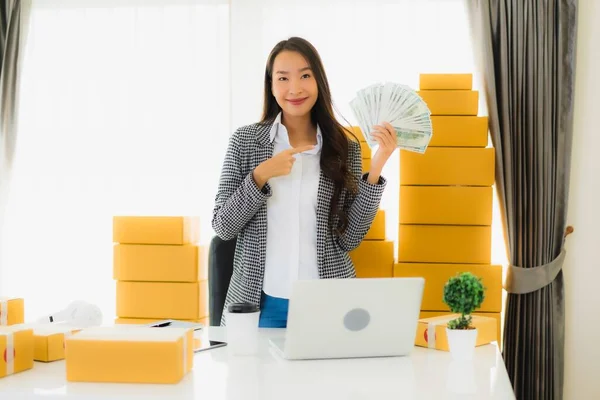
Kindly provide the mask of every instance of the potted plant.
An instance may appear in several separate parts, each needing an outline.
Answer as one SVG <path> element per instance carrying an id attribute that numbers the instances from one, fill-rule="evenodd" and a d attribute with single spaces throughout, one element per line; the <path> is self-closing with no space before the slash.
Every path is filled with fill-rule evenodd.
<path id="1" fill-rule="evenodd" d="M 446 330 L 450 351 L 455 359 L 467 360 L 472 358 L 476 343 L 477 335 L 477 329 L 471 325 L 472 319 L 471 313 L 480 307 L 485 297 L 485 288 L 482 283 L 480 278 L 469 272 L 465 272 L 456 275 L 448 280 L 445 285 L 443 299 L 444 303 L 448 305 L 451 311 L 461 316 L 449 322 L 447 326 Z"/>

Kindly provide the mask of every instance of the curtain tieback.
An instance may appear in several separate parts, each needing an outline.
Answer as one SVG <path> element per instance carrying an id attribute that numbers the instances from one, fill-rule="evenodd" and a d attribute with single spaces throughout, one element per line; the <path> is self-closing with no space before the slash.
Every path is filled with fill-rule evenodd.
<path id="1" fill-rule="evenodd" d="M 522 294 L 534 292 L 550 284 L 554 280 L 561 270 L 563 265 L 567 250 L 563 247 L 559 255 L 549 263 L 531 268 L 525 268 L 513 265 L 508 266 L 506 279 L 504 284 L 504 288 L 508 293 L 517 294 Z M 570 225 L 566 230 L 565 237 L 574 231 Z"/>

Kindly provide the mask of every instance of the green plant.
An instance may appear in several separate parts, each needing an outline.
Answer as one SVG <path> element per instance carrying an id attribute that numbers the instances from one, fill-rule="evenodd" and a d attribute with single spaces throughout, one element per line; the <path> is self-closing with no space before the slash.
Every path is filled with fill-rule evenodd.
<path id="1" fill-rule="evenodd" d="M 447 304 L 452 312 L 461 314 L 460 318 L 450 321 L 447 325 L 449 329 L 472 329 L 471 322 L 472 320 L 471 313 L 475 310 L 480 307 L 485 297 L 485 288 L 482 283 L 480 278 L 469 272 L 465 272 L 456 275 L 448 280 L 444 287 L 443 302 Z"/>

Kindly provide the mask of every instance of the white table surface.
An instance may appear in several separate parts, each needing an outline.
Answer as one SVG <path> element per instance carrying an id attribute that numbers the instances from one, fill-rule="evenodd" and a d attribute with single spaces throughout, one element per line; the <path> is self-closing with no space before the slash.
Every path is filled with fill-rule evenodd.
<path id="1" fill-rule="evenodd" d="M 194 369 L 179 383 L 174 385 L 73 383 L 66 381 L 64 360 L 51 363 L 36 362 L 33 369 L 0 379 L 0 399 L 160 399 L 208 399 L 212 400 L 229 399 L 259 400 L 270 399 L 352 399 L 384 399 L 515 399 L 502 358 L 495 343 L 479 347 L 475 350 L 475 358 L 470 362 L 455 362 L 448 352 L 439 351 L 416 347 L 410 356 L 400 357 L 335 360 L 288 361 L 282 359 L 271 350 L 267 339 L 286 334 L 284 329 L 261 329 L 260 340 L 260 355 L 255 357 L 234 357 L 229 355 L 226 347 L 219 348 L 195 354 Z M 205 333 L 212 340 L 224 340 L 225 328 L 211 327 Z"/>

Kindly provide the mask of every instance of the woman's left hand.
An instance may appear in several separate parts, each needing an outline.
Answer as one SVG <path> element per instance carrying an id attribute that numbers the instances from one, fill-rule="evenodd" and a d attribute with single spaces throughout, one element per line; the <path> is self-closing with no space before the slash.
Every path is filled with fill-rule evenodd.
<path id="1" fill-rule="evenodd" d="M 375 154 L 372 158 L 371 165 L 371 169 L 378 168 L 378 172 L 381 172 L 381 170 L 389 158 L 397 147 L 397 138 L 395 130 L 392 125 L 385 121 L 382 125 L 374 125 L 375 131 L 371 133 L 371 137 L 375 139 L 379 146 Z"/>

